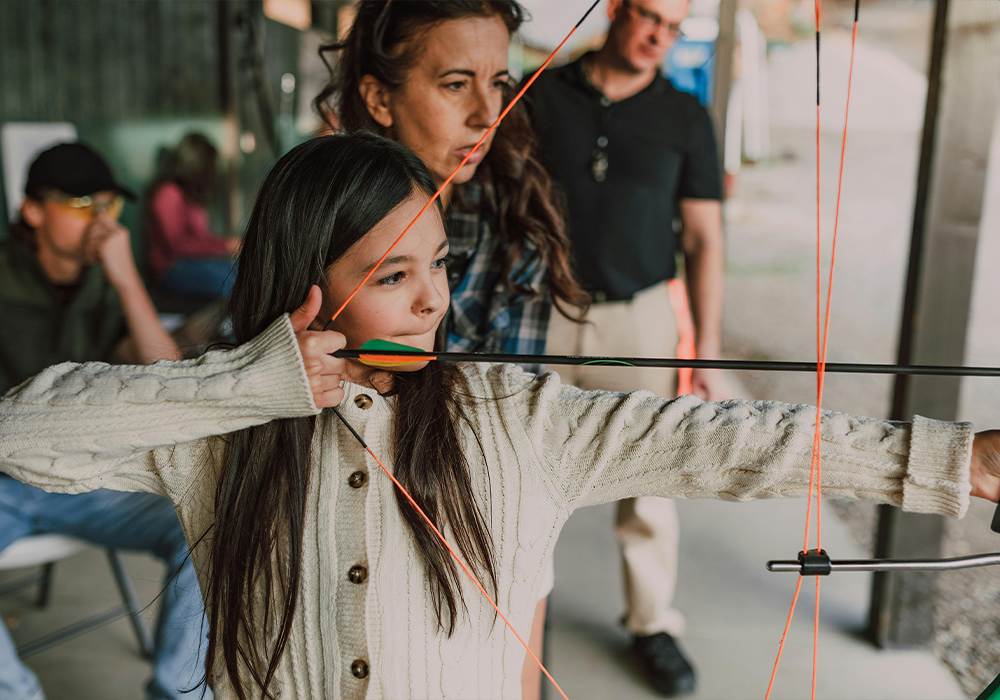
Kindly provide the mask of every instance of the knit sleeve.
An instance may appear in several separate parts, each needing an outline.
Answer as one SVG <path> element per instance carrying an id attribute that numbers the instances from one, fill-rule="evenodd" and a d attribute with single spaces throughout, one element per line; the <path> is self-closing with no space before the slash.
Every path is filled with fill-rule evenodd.
<path id="1" fill-rule="evenodd" d="M 553 372 L 532 382 L 508 369 L 507 394 L 516 395 L 528 442 L 571 508 L 649 495 L 677 498 L 709 497 L 735 501 L 782 497 L 804 497 L 808 492 L 816 413 L 815 407 L 764 401 L 736 400 L 708 404 L 691 395 L 668 401 L 643 391 L 628 394 L 584 391 L 562 384 Z M 973 436 L 971 424 L 939 422 L 917 416 L 912 425 L 824 411 L 821 420 L 822 488 L 825 496 L 866 500 L 900 506 L 905 510 L 961 517 L 969 506 L 969 463 Z"/>
<path id="2" fill-rule="evenodd" d="M 207 452 L 194 444 L 208 438 L 278 419 L 318 414 L 288 316 L 282 316 L 257 338 L 235 349 L 211 352 L 192 360 L 159 362 L 146 366 L 61 363 L 14 388 L 0 402 L 0 470 L 22 481 L 53 492 L 78 493 L 100 488 L 161 493 L 183 490 L 185 481 L 194 477 Z M 169 471 L 170 485 L 164 485 L 165 472 Z"/>

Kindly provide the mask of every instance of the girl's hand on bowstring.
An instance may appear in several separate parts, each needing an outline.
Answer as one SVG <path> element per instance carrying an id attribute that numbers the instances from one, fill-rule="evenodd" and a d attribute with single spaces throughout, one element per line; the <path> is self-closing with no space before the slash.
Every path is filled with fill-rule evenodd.
<path id="1" fill-rule="evenodd" d="M 1000 499 L 1000 430 L 990 430 L 977 433 L 974 438 L 972 458 L 970 469 L 971 495 L 996 502 Z"/>
<path id="2" fill-rule="evenodd" d="M 336 406 L 343 400 L 345 393 L 340 384 L 346 365 L 345 359 L 332 357 L 331 353 L 344 348 L 347 340 L 344 335 L 335 331 L 313 331 L 308 328 L 320 311 L 322 304 L 322 294 L 319 286 L 313 285 L 304 304 L 290 314 L 290 321 L 294 330 L 312 392 L 315 405 L 320 409 Z"/>

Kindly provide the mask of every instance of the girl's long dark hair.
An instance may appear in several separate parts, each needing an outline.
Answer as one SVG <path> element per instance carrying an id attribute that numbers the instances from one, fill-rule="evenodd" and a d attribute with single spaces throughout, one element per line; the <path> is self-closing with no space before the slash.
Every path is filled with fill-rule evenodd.
<path id="1" fill-rule="evenodd" d="M 233 433 L 228 439 L 216 493 L 207 606 L 210 625 L 207 672 L 212 679 L 214 663 L 220 659 L 241 700 L 248 696 L 243 683 L 248 675 L 265 697 L 289 638 L 302 574 L 303 529 L 315 422 L 314 418 L 282 419 Z M 260 334 L 271 322 L 301 305 L 314 283 L 327 290 L 327 269 L 413 191 L 433 192 L 431 177 L 419 159 L 400 145 L 371 133 L 322 137 L 300 145 L 279 160 L 262 185 L 245 236 L 230 307 L 236 341 L 243 343 Z M 497 588 L 491 536 L 477 504 L 457 425 L 465 417 L 457 397 L 468 394 L 458 368 L 432 362 L 425 370 L 388 377 L 394 405 L 393 472 L 439 529 L 450 532 L 461 553 L 487 587 Z M 427 569 L 433 603 L 443 630 L 452 633 L 462 599 L 455 562 L 408 502 L 397 492 L 397 501 Z M 424 216 L 441 216 L 438 209 Z"/>
<path id="2" fill-rule="evenodd" d="M 331 128 L 349 131 L 364 129 L 392 138 L 392 132 L 372 119 L 359 90 L 362 77 L 370 74 L 392 91 L 402 86 L 420 49 L 420 31 L 440 22 L 471 17 L 498 17 L 512 35 L 525 20 L 525 11 L 515 0 L 386 0 L 360 2 L 353 26 L 343 42 L 322 47 L 319 53 L 339 52 L 329 83 L 314 100 L 315 108 Z M 546 270 L 545 280 L 558 310 L 569 318 L 580 318 L 590 300 L 572 275 L 565 221 L 552 179 L 535 154 L 536 143 L 527 110 L 519 102 L 497 129 L 489 152 L 480 164 L 472 182 L 480 184 L 487 212 L 505 244 L 506 256 L 503 277 L 509 287 L 515 288 L 509 273 L 522 258 L 529 243 L 537 251 Z M 514 96 L 514 86 L 508 85 L 504 91 L 505 105 Z M 456 187 L 456 205 L 463 206 L 463 186 Z M 515 290 L 531 295 L 531 289 Z"/>

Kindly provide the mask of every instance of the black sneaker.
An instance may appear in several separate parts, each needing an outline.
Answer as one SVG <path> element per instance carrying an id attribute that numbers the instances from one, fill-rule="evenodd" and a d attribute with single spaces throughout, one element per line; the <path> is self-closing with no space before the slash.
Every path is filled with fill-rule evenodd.
<path id="1" fill-rule="evenodd" d="M 648 636 L 636 637 L 633 646 L 634 653 L 653 688 L 665 696 L 674 696 L 693 692 L 695 688 L 695 674 L 692 666 L 680 650 L 675 639 L 666 632 Z"/>

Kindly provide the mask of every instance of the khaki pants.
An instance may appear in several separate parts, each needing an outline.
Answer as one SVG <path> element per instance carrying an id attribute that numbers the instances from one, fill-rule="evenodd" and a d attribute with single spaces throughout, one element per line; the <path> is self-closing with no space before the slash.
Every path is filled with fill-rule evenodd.
<path id="1" fill-rule="evenodd" d="M 629 631 L 640 636 L 665 632 L 679 637 L 684 631 L 684 617 L 672 605 L 677 576 L 679 528 L 675 506 L 671 500 L 652 496 L 619 501 L 616 518 L 616 533 L 622 546 L 624 577 L 628 609 L 624 622 Z M 549 326 L 547 350 L 551 354 L 650 357 L 675 357 L 678 341 L 677 326 L 665 282 L 638 293 L 631 301 L 595 303 L 589 311 L 587 324 L 574 324 L 555 312 Z M 661 396 L 675 396 L 677 371 L 671 369 L 612 366 L 553 366 L 564 382 L 588 390 L 629 391 L 647 389 Z"/>

